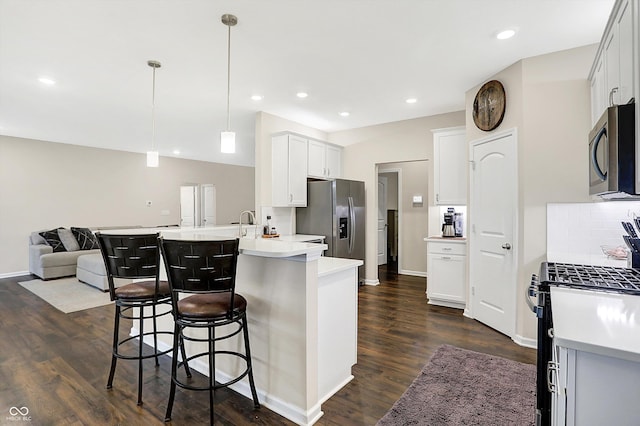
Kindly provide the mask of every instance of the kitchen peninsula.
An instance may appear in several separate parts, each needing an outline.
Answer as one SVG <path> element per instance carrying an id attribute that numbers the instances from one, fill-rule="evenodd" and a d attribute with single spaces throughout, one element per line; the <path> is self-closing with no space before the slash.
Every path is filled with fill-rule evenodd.
<path id="1" fill-rule="evenodd" d="M 261 404 L 298 424 L 311 425 L 322 416 L 321 404 L 352 379 L 351 368 L 357 361 L 357 270 L 362 261 L 349 259 L 325 258 L 321 254 L 328 247 L 324 244 L 294 241 L 305 238 L 294 238 L 287 240 L 252 238 L 241 238 L 236 284 L 236 290 L 246 298 L 255 383 Z M 205 240 L 232 237 L 230 227 L 181 229 L 157 229 L 165 239 Z M 235 361 L 223 356 L 216 359 L 216 379 L 221 382 L 236 375 L 243 367 Z M 216 350 L 228 348 L 241 349 L 241 340 L 234 339 L 217 343 Z M 236 391 L 250 398 L 249 384 L 245 378 L 231 387 Z M 160 329 L 173 330 L 171 315 L 158 321 Z M 192 367 L 204 374 L 208 374 L 206 363 L 193 362 Z M 187 354 L 196 352 L 192 342 L 186 342 Z M 158 343 L 167 348 L 172 344 L 169 337 Z M 124 229 L 113 233 L 127 233 Z M 132 334 L 138 334 L 137 329 L 132 329 Z M 145 232 L 156 232 L 147 228 Z"/>

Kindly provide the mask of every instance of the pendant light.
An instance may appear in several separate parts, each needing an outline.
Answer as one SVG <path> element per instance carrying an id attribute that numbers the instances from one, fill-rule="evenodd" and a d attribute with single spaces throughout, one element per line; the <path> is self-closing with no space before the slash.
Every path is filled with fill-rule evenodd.
<path id="1" fill-rule="evenodd" d="M 222 131 L 220 139 L 221 143 L 221 153 L 235 153 L 235 132 L 230 130 L 230 47 L 231 27 L 236 25 L 238 21 L 236 16 L 229 14 L 224 14 L 221 19 L 223 24 L 228 27 L 228 44 L 227 52 L 228 56 L 227 79 L 227 124 L 226 131 Z"/>
<path id="2" fill-rule="evenodd" d="M 151 150 L 147 152 L 147 167 L 159 167 L 159 153 L 155 147 L 155 79 L 156 69 L 161 67 L 161 63 L 154 60 L 150 60 L 146 63 L 153 69 L 152 92 L 152 141 Z"/>

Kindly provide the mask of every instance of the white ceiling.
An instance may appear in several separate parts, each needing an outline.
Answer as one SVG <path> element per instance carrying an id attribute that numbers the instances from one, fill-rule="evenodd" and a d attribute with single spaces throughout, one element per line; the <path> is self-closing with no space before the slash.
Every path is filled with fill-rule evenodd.
<path id="1" fill-rule="evenodd" d="M 263 111 L 328 132 L 454 111 L 464 109 L 464 92 L 520 59 L 598 42 L 615 0 L 0 0 L 0 134 L 144 153 L 151 148 L 151 111 L 152 71 L 146 60 L 153 59 L 163 63 L 156 75 L 156 143 L 162 156 L 172 156 L 173 149 L 180 149 L 180 157 L 243 165 L 254 165 L 255 112 Z M 226 127 L 227 27 L 219 20 L 224 13 L 236 14 L 240 23 L 231 29 L 231 128 L 237 132 L 237 154 L 219 154 L 219 132 Z M 519 31 L 513 39 L 500 41 L 493 36 L 506 27 Z M 49 87 L 38 82 L 39 77 L 48 76 L 57 83 Z M 297 91 L 309 92 L 308 99 L 297 99 Z M 265 97 L 257 103 L 249 98 L 257 93 Z M 404 103 L 408 97 L 418 98 L 415 104 Z M 348 118 L 340 117 L 341 110 L 352 113 Z"/>

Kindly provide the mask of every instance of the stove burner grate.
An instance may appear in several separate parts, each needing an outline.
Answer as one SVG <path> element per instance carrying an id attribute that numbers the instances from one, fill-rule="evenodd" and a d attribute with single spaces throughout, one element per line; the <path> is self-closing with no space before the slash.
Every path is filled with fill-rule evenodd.
<path id="1" fill-rule="evenodd" d="M 541 281 L 546 283 L 571 287 L 576 287 L 596 290 L 627 293 L 640 295 L 640 271 L 629 268 L 620 268 L 603 266 L 583 265 L 556 263 L 547 262 L 541 273 Z"/>

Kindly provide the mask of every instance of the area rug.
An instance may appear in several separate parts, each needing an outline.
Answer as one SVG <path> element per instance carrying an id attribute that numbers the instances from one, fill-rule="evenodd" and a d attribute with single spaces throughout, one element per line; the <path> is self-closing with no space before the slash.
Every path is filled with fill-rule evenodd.
<path id="1" fill-rule="evenodd" d="M 438 348 L 419 375 L 401 397 L 377 424 L 378 426 L 419 425 L 533 425 L 535 421 L 535 366 L 509 360 L 499 357 L 462 349 L 447 344 Z"/>
<path id="2" fill-rule="evenodd" d="M 105 305 L 111 303 L 109 294 L 91 286 L 78 281 L 76 277 L 69 277 L 44 281 L 39 279 L 23 282 L 18 282 L 21 286 L 30 291 L 57 309 L 65 313 L 68 313 Z"/>

